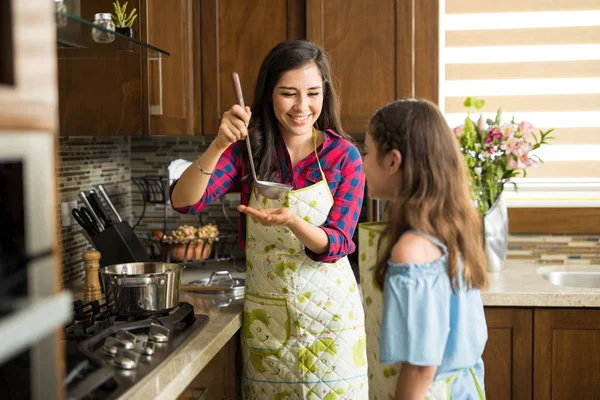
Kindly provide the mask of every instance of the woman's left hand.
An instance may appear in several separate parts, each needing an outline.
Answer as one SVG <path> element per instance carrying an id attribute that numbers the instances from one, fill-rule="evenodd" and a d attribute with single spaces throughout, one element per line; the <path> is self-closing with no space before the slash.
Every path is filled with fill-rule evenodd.
<path id="1" fill-rule="evenodd" d="M 294 221 L 295 215 L 290 208 L 267 208 L 258 210 L 254 208 L 243 205 L 239 205 L 236 209 L 254 218 L 259 223 L 265 226 L 287 226 Z"/>

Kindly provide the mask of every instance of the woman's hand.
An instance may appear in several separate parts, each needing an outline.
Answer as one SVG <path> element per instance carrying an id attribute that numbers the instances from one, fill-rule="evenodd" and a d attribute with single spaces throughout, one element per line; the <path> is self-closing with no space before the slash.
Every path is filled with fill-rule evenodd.
<path id="1" fill-rule="evenodd" d="M 224 151 L 232 144 L 239 140 L 244 140 L 249 131 L 247 129 L 251 116 L 250 108 L 246 106 L 245 109 L 238 105 L 234 105 L 232 108 L 224 113 L 218 131 L 217 136 L 214 140 L 214 143 L 220 151 Z"/>
<path id="2" fill-rule="evenodd" d="M 267 208 L 258 210 L 254 208 L 243 205 L 239 205 L 236 209 L 254 218 L 259 223 L 265 226 L 288 226 L 297 218 L 290 208 Z"/>

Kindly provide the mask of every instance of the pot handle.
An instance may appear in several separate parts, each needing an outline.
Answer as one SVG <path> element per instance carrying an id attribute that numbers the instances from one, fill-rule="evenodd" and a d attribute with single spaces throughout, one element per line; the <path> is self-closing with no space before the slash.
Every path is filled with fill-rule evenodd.
<path id="1" fill-rule="evenodd" d="M 152 282 L 152 278 L 147 277 L 141 278 L 131 278 L 127 277 L 129 278 L 121 278 L 117 279 L 117 285 L 124 287 L 145 287 L 149 286 Z"/>
<path id="2" fill-rule="evenodd" d="M 216 271 L 212 273 L 208 282 L 206 286 L 211 286 L 212 283 L 215 278 L 221 276 L 227 277 L 231 283 L 230 282 L 230 287 L 232 287 L 235 285 L 235 281 L 231 275 L 229 271 L 223 270 L 219 271 Z"/>

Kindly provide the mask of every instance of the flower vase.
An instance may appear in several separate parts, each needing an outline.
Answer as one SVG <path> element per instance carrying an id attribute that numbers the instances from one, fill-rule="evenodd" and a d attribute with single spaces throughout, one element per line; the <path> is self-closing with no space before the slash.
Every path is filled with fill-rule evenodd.
<path id="1" fill-rule="evenodd" d="M 508 248 L 508 215 L 506 203 L 502 194 L 483 216 L 483 231 L 484 249 L 486 261 L 486 268 L 488 272 L 498 272 L 502 270 L 506 261 Z"/>

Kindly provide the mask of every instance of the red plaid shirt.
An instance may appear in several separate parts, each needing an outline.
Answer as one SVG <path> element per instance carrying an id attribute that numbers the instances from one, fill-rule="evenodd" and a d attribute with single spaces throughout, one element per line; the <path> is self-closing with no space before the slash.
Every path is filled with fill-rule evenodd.
<path id="1" fill-rule="evenodd" d="M 358 149 L 333 130 L 326 130 L 324 134 L 324 141 L 317 151 L 322 168 L 334 199 L 334 203 L 325 222 L 321 227 L 329 237 L 329 248 L 326 253 L 318 255 L 306 248 L 306 255 L 316 261 L 331 263 L 353 252 L 355 248 L 352 238 L 357 225 L 363 200 L 365 178 L 362 168 L 362 160 Z M 239 141 L 228 148 L 221 156 L 209 181 L 208 186 L 202 198 L 195 205 L 174 209 L 178 212 L 186 214 L 198 214 L 207 205 L 231 191 L 239 191 L 241 195 L 241 203 L 248 206 L 252 188 L 250 179 L 242 181 L 242 177 L 249 173 L 241 161 L 241 152 L 246 151 L 245 142 Z M 320 181 L 322 178 L 314 152 L 301 161 L 292 169 L 291 160 L 284 142 L 280 140 L 276 149 L 282 168 L 284 178 L 280 183 L 290 184 L 295 190 L 307 187 Z M 240 245 L 245 249 L 246 219 L 241 215 L 239 227 Z M 177 181 L 170 186 L 171 193 Z"/>

